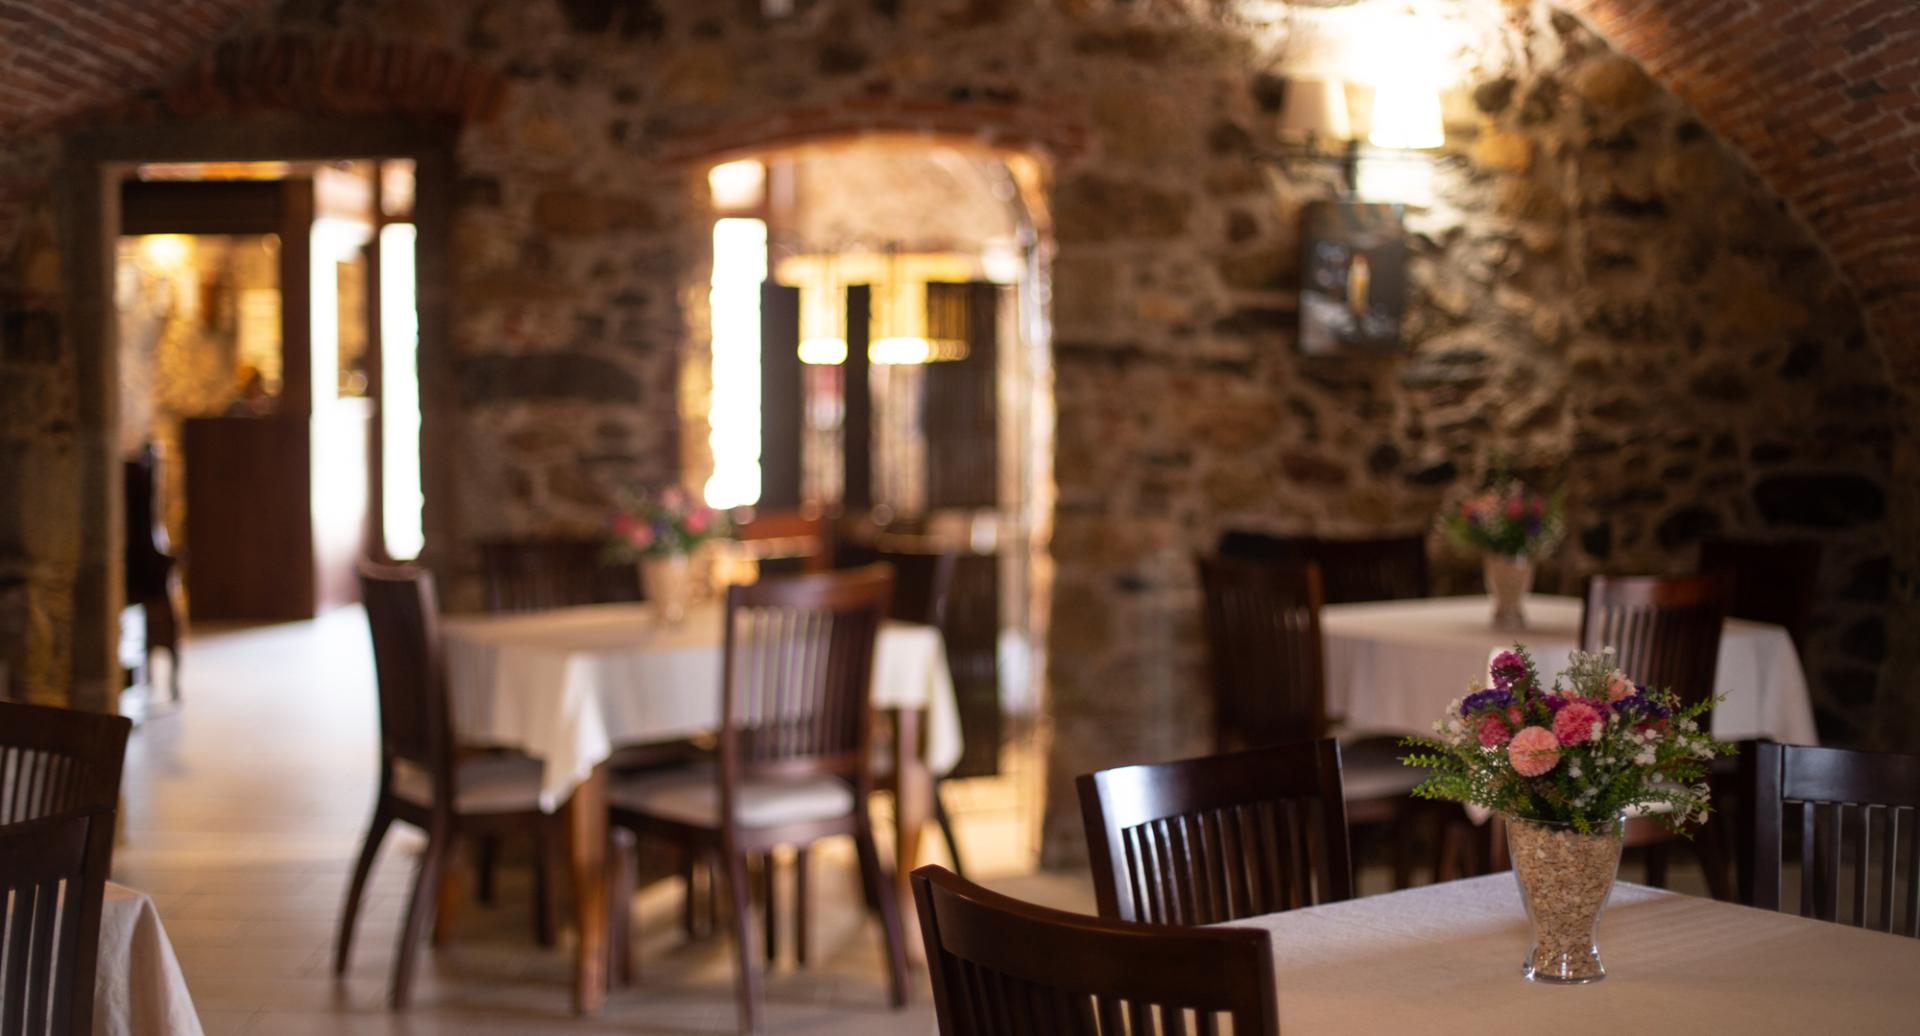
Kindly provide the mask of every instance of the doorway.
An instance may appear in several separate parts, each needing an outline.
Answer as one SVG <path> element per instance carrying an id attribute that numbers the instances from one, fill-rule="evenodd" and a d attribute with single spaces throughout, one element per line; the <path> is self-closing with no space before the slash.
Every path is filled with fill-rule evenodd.
<path id="1" fill-rule="evenodd" d="M 198 617 L 245 622 L 304 618 L 355 598 L 353 564 L 361 557 L 434 560 L 450 539 L 443 478 L 444 362 L 447 209 L 453 135 L 449 127 L 324 121 L 284 127 L 225 125 L 121 128 L 72 139 L 64 209 L 73 231 L 67 271 L 89 444 L 86 512 L 74 658 L 76 703 L 111 710 L 125 665 L 143 664 L 122 633 L 138 633 L 153 595 L 134 559 L 142 549 L 177 553 L 187 604 Z M 143 457 L 158 467 L 146 497 L 126 460 Z"/>
<path id="2" fill-rule="evenodd" d="M 713 222 L 711 394 L 707 413 L 713 470 L 703 485 L 710 505 L 829 515 L 854 561 L 862 550 L 953 553 L 958 557 L 944 625 L 968 753 L 953 776 L 989 776 L 1029 749 L 1038 715 L 1045 525 L 1051 502 L 1049 370 L 1043 302 L 1048 242 L 1041 162 L 1023 153 L 922 137 L 860 137 L 736 157 L 707 171 Z"/>

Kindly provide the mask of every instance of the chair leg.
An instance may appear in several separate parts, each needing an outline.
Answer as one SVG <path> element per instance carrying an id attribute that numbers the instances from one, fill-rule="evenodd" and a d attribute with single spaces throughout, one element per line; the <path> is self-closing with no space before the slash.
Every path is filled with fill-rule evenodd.
<path id="1" fill-rule="evenodd" d="M 953 823 L 940 792 L 939 784 L 935 782 L 933 798 L 933 809 L 935 818 L 944 840 L 956 875 L 964 879 L 966 875 Z"/>
<path id="2" fill-rule="evenodd" d="M 475 900 L 484 905 L 491 905 L 494 900 L 496 869 L 499 844 L 498 836 L 482 835 L 475 840 L 474 867 L 476 878 Z"/>
<path id="3" fill-rule="evenodd" d="M 447 828 L 429 829 L 427 846 L 420 863 L 405 921 L 400 934 L 395 960 L 389 1001 L 392 1011 L 404 1010 L 409 1003 L 416 959 L 420 945 L 425 940 L 435 898 L 445 872 L 453 834 Z"/>
<path id="4" fill-rule="evenodd" d="M 541 948 L 550 948 L 556 944 L 559 919 L 565 916 L 567 910 L 559 876 L 568 872 L 568 834 L 562 822 L 542 823 L 537 829 L 533 849 L 534 883 L 534 931 L 536 942 Z"/>
<path id="5" fill-rule="evenodd" d="M 639 860 L 636 839 L 628 832 L 616 830 L 612 835 L 608 861 L 610 889 L 609 902 L 611 913 L 609 928 L 610 964 L 608 971 L 610 983 L 625 986 L 631 985 L 636 977 L 632 943 L 633 932 L 632 913 L 633 899 L 637 889 L 637 875 Z"/>
<path id="6" fill-rule="evenodd" d="M 751 895 L 748 880 L 746 855 L 727 844 L 722 853 L 731 902 L 736 956 L 736 992 L 742 1032 L 757 1033 L 761 1027 L 761 1009 L 758 966 L 753 949 L 753 928 L 751 914 Z"/>
<path id="7" fill-rule="evenodd" d="M 864 881 L 878 907 L 881 918 L 890 976 L 889 988 L 890 1002 L 897 1008 L 906 1006 L 908 996 L 906 959 L 898 905 L 892 885 L 880 862 L 870 821 L 863 812 L 859 815 L 854 836 Z"/>
<path id="8" fill-rule="evenodd" d="M 804 845 L 796 849 L 794 865 L 794 936 L 796 965 L 803 968 L 807 965 L 807 949 L 809 920 L 808 885 L 808 849 Z"/>
<path id="9" fill-rule="evenodd" d="M 437 899 L 429 938 L 431 945 L 438 949 L 449 940 L 465 900 L 461 868 L 454 865 L 466 852 L 467 847 L 460 840 L 450 838 L 446 854 L 447 861 L 441 873 L 436 895 Z"/>
<path id="10" fill-rule="evenodd" d="M 348 890 L 335 946 L 334 975 L 341 976 L 346 972 L 365 885 L 381 844 L 392 822 L 392 817 L 383 804 L 376 809 L 363 843 Z"/>
<path id="11" fill-rule="evenodd" d="M 777 878 L 778 870 L 776 853 L 770 849 L 762 859 L 762 880 L 764 896 L 763 920 L 764 924 L 764 956 L 770 971 L 777 961 L 779 938 Z"/>
<path id="12" fill-rule="evenodd" d="M 681 871 L 684 887 L 682 925 L 685 936 L 690 940 L 698 936 L 698 894 L 699 878 L 698 855 L 693 846 L 679 846 Z"/>
<path id="13" fill-rule="evenodd" d="M 1669 849 L 1667 843 L 1656 843 L 1645 846 L 1645 863 L 1647 884 L 1654 888 L 1666 889 L 1668 881 Z"/>

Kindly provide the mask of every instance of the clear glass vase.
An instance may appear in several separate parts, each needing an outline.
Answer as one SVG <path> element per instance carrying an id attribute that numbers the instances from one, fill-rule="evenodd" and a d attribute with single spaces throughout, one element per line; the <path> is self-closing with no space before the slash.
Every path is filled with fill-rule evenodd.
<path id="1" fill-rule="evenodd" d="M 678 626 L 684 619 L 688 609 L 691 590 L 691 564 L 688 554 L 646 556 L 640 561 L 644 594 L 655 607 L 657 616 L 668 626 Z"/>
<path id="2" fill-rule="evenodd" d="M 1483 556 L 1483 575 L 1486 587 L 1493 606 L 1492 621 L 1494 630 L 1518 631 L 1526 628 L 1522 602 L 1532 586 L 1533 572 L 1533 560 L 1524 556 L 1511 556 L 1488 553 Z"/>
<path id="3" fill-rule="evenodd" d="M 1606 976 L 1595 937 L 1598 920 L 1612 890 L 1621 858 L 1624 817 L 1584 834 L 1569 824 L 1531 821 L 1507 817 L 1507 840 L 1513 868 L 1532 929 L 1532 940 L 1522 973 L 1530 981 L 1575 984 L 1597 982 Z"/>

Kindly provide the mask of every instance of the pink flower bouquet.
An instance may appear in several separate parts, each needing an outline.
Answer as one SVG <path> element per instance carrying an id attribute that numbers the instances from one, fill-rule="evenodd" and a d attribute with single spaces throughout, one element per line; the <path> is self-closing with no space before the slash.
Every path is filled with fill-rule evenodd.
<path id="1" fill-rule="evenodd" d="M 1733 750 L 1701 730 L 1698 721 L 1714 704 L 1710 700 L 1683 707 L 1674 694 L 1640 685 L 1617 668 L 1611 650 L 1596 654 L 1574 653 L 1567 669 L 1549 687 L 1543 683 L 1526 648 L 1518 646 L 1493 657 L 1487 686 L 1453 702 L 1432 737 L 1409 738 L 1403 743 L 1415 750 L 1403 761 L 1432 771 L 1414 793 L 1420 797 L 1460 801 L 1531 821 L 1566 824 L 1583 833 L 1602 830 L 1631 807 L 1660 816 L 1674 831 L 1705 820 L 1711 805 L 1705 780 L 1712 758 Z"/>
<path id="2" fill-rule="evenodd" d="M 656 491 L 642 491 L 625 494 L 609 520 L 609 539 L 603 559 L 611 564 L 630 564 L 644 557 L 668 557 L 688 555 L 709 540 L 726 535 L 729 526 L 724 516 L 700 503 L 678 486 Z"/>

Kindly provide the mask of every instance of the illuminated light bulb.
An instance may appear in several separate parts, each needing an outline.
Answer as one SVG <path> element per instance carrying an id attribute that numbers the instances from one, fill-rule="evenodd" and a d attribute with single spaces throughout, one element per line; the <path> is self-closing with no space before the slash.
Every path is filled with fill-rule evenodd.
<path id="1" fill-rule="evenodd" d="M 798 346 L 798 356 L 802 363 L 812 365 L 841 365 L 847 360 L 848 348 L 846 341 L 835 338 L 810 338 L 800 342 Z"/>

